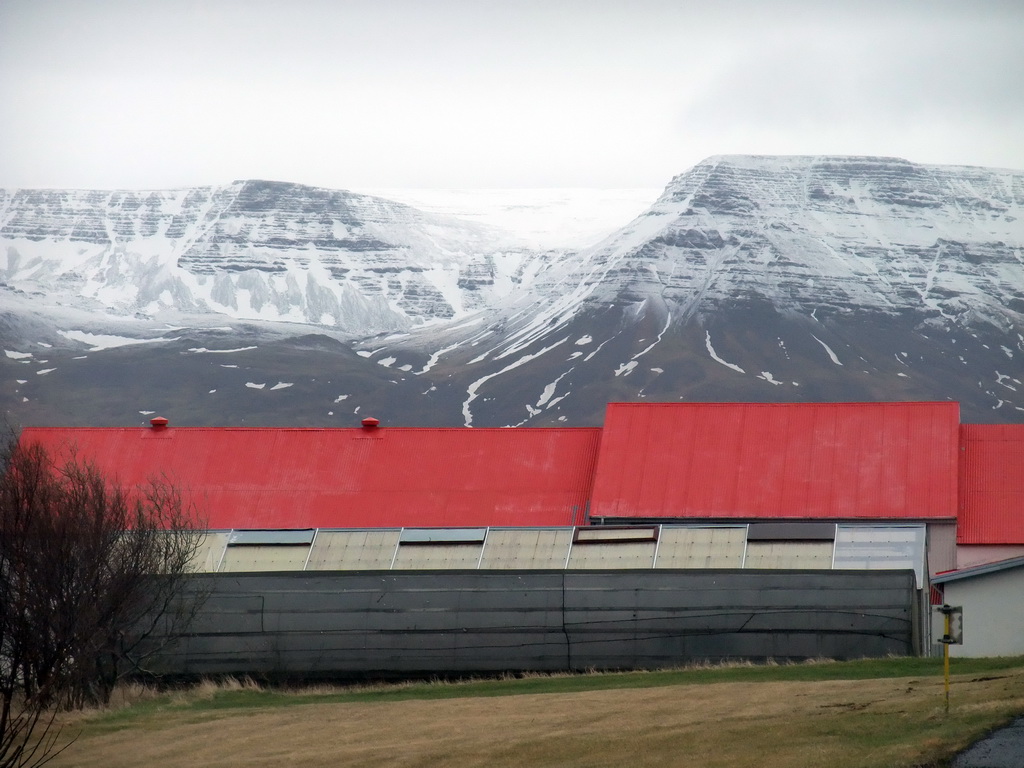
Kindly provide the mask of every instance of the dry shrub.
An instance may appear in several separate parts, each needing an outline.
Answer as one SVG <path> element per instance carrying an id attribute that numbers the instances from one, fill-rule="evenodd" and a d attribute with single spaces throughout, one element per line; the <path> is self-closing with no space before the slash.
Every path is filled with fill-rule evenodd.
<path id="1" fill-rule="evenodd" d="M 240 678 L 230 676 L 218 678 L 203 678 L 194 685 L 173 690 L 170 694 L 171 703 L 177 705 L 186 705 L 196 701 L 210 700 L 219 694 L 244 691 L 258 693 L 266 691 L 264 686 L 249 676 L 244 676 Z"/>

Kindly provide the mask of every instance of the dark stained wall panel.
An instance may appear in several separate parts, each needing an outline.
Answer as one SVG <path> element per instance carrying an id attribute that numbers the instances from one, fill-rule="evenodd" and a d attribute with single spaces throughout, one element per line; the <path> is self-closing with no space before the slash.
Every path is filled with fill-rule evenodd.
<path id="1" fill-rule="evenodd" d="M 654 668 L 703 661 L 858 657 L 914 653 L 912 632 L 915 586 L 913 571 L 665 571 L 459 571 L 224 574 L 196 577 L 196 586 L 211 593 L 190 635 L 166 647 L 153 666 L 164 672 L 184 675 L 249 674 L 283 677 L 375 677 L 521 671 Z"/>

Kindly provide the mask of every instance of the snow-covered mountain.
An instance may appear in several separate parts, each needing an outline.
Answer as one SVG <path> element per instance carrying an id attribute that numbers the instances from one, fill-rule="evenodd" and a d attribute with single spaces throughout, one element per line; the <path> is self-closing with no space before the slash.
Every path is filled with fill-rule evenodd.
<path id="1" fill-rule="evenodd" d="M 685 316 L 721 305 L 731 305 L 744 295 L 766 297 L 780 310 L 802 312 L 901 311 L 906 309 L 952 320 L 977 317 L 1005 323 L 1004 308 L 1021 297 L 1021 247 L 1024 242 L 1024 174 L 976 168 L 920 166 L 895 158 L 715 157 L 674 179 L 651 209 L 589 258 L 587 279 L 616 272 L 615 281 L 601 279 L 601 295 L 614 300 L 626 290 L 641 297 L 661 296 Z"/>
<path id="2" fill-rule="evenodd" d="M 650 210 L 583 250 L 531 249 L 513 235 L 465 218 L 430 214 L 377 197 L 268 182 L 241 182 L 222 188 L 144 193 L 25 191 L 0 194 L 0 276 L 6 281 L 0 341 L 5 345 L 3 407 L 25 423 L 134 423 L 152 409 L 184 423 L 350 424 L 371 410 L 387 423 L 414 425 L 596 424 L 607 400 L 823 400 L 958 399 L 968 421 L 1024 422 L 1024 172 L 968 167 L 924 166 L 889 157 L 712 157 L 672 180 Z"/>
<path id="3" fill-rule="evenodd" d="M 7 259 L 0 261 L 0 277 L 7 285 L 51 300 L 120 315 L 158 317 L 166 311 L 221 314 L 234 319 L 309 323 L 353 334 L 409 328 L 420 323 L 461 317 L 512 291 L 533 270 L 542 254 L 525 249 L 506 234 L 483 225 L 431 215 L 400 203 L 364 195 L 276 182 L 246 181 L 219 187 L 143 192 L 36 190 L 0 191 L 0 238 Z"/>
<path id="4" fill-rule="evenodd" d="M 591 420 L 600 418 L 599 407 L 607 399 L 792 400 L 957 399 L 964 403 L 965 417 L 976 420 L 1019 421 L 1024 413 L 1024 324 L 1024 173 L 976 168 L 919 166 L 899 159 L 843 157 L 713 157 L 673 180 L 650 210 L 601 243 L 537 276 L 534 299 L 523 296 L 465 342 L 449 333 L 441 347 L 449 364 L 482 374 L 468 382 L 461 410 L 466 423 L 549 423 L 552 416 L 582 400 Z M 374 353 L 401 366 L 410 347 L 397 339 Z M 518 418 L 509 419 L 507 392 L 520 388 Z"/>

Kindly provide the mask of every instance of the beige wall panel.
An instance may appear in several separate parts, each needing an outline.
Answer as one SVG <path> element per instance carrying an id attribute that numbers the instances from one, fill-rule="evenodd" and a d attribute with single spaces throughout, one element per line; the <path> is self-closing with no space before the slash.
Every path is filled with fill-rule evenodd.
<path id="1" fill-rule="evenodd" d="M 958 548 L 956 542 L 956 522 L 927 523 L 927 537 L 926 552 L 928 572 L 932 575 L 964 566 L 958 562 Z"/>
<path id="2" fill-rule="evenodd" d="M 661 568 L 742 568 L 746 531 L 744 527 L 676 528 L 664 527 L 661 533 L 656 566 Z"/>
<path id="3" fill-rule="evenodd" d="M 220 572 L 302 571 L 309 552 L 309 545 L 256 545 L 252 546 L 235 546 L 227 548 L 220 568 Z"/>
<path id="4" fill-rule="evenodd" d="M 573 535 L 573 528 L 539 530 L 533 529 L 491 529 L 488 534 L 480 567 L 484 569 L 563 569 L 565 565 Z"/>
<path id="5" fill-rule="evenodd" d="M 570 555 L 568 569 L 596 569 L 600 568 L 619 569 L 636 569 L 651 568 L 653 564 L 656 542 L 645 542 L 614 543 L 600 544 L 590 543 L 584 544 L 574 543 Z"/>
<path id="6" fill-rule="evenodd" d="M 219 565 L 229 538 L 229 532 L 212 532 L 206 534 L 203 541 L 190 561 L 189 565 L 190 569 L 199 572 L 215 572 Z"/>
<path id="7" fill-rule="evenodd" d="M 789 569 L 832 569 L 833 541 L 786 542 L 768 541 L 748 542 L 744 568 Z"/>
<path id="8" fill-rule="evenodd" d="M 390 569 L 400 534 L 398 529 L 380 530 L 318 531 L 306 570 L 385 570 Z"/>
<path id="9" fill-rule="evenodd" d="M 437 569 L 476 569 L 478 564 L 481 552 L 481 544 L 455 544 L 440 543 L 436 544 L 400 545 L 394 565 L 394 570 Z"/>
<path id="10" fill-rule="evenodd" d="M 956 569 L 962 569 L 992 563 L 1024 556 L 1024 546 L 1018 545 L 959 545 L 956 551 Z M 953 570 L 952 566 L 946 570 Z"/>

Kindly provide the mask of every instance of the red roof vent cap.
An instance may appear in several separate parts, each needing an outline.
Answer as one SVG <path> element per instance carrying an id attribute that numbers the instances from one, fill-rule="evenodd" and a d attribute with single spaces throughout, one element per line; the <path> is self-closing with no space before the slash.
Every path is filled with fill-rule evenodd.
<path id="1" fill-rule="evenodd" d="M 152 428 L 156 430 L 166 428 L 169 422 L 168 418 L 160 417 L 153 417 L 150 421 Z"/>
<path id="2" fill-rule="evenodd" d="M 372 417 L 367 417 L 361 420 L 362 428 L 369 430 L 376 429 L 380 423 L 379 419 Z"/>

